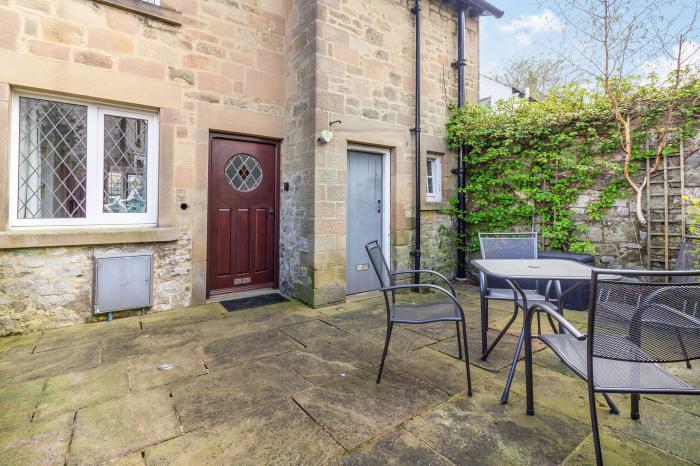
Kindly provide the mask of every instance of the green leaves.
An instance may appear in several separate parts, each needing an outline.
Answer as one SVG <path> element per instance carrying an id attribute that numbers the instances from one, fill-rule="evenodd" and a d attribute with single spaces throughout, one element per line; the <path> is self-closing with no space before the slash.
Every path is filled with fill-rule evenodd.
<path id="1" fill-rule="evenodd" d="M 494 109 L 471 103 L 462 109 L 452 108 L 454 115 L 447 124 L 448 146 L 454 150 L 465 146 L 465 162 L 468 168 L 468 184 L 464 190 L 468 200 L 468 209 L 460 213 L 454 201 L 448 212 L 465 221 L 471 230 L 469 250 L 479 250 L 475 231 L 529 230 L 538 224 L 541 236 L 549 248 L 588 253 L 594 252 L 593 244 L 578 237 L 586 230 L 585 223 L 599 222 L 616 200 L 628 194 L 622 177 L 619 135 L 607 96 L 589 88 L 573 84 L 552 90 L 543 101 L 510 100 L 499 102 Z M 633 115 L 634 160 L 640 161 L 655 156 L 648 143 L 666 117 L 671 97 L 670 89 L 653 80 L 644 86 L 628 81 L 620 84 L 625 93 L 620 103 Z M 681 138 L 694 134 L 700 126 L 700 83 L 690 79 L 678 92 L 675 102 L 676 134 L 666 150 L 673 151 Z M 598 197 L 584 202 L 597 180 L 610 179 Z"/>

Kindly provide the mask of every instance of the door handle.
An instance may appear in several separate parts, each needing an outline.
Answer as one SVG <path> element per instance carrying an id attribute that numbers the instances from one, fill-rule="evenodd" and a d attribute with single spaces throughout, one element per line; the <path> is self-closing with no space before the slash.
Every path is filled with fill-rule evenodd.
<path id="1" fill-rule="evenodd" d="M 268 210 L 268 215 L 271 217 L 273 217 L 275 213 L 275 209 L 273 208 L 269 209 Z"/>
<path id="2" fill-rule="evenodd" d="M 379 200 L 377 201 L 378 205 L 377 208 L 377 213 L 381 213 L 381 200 Z"/>

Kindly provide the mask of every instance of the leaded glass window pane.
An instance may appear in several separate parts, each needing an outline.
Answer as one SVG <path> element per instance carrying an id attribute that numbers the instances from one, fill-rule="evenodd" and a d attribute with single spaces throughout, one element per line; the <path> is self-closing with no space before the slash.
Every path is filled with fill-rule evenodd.
<path id="1" fill-rule="evenodd" d="M 111 115 L 104 115 L 104 168 L 103 211 L 107 213 L 145 213 L 147 209 L 146 183 L 148 140 L 148 121 L 143 119 Z"/>
<path id="2" fill-rule="evenodd" d="M 19 137 L 17 219 L 30 219 L 82 218 L 86 216 L 87 138 L 87 106 L 26 97 L 19 97 Z"/>
<path id="3" fill-rule="evenodd" d="M 252 191 L 260 185 L 263 175 L 262 168 L 257 160 L 249 154 L 237 154 L 230 158 L 225 167 L 225 174 L 230 185 L 236 190 L 244 192 Z"/>

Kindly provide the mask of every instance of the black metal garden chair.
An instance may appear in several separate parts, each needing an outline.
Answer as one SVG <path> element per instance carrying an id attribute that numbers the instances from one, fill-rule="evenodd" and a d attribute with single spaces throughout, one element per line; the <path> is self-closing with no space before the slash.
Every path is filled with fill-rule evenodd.
<path id="1" fill-rule="evenodd" d="M 411 270 L 391 272 L 385 260 L 378 241 L 372 241 L 365 246 L 373 267 L 378 277 L 385 300 L 387 315 L 387 326 L 385 342 L 377 379 L 377 383 L 380 383 L 386 357 L 394 324 L 425 324 L 446 321 L 454 321 L 456 325 L 460 360 L 462 357 L 462 348 L 466 365 L 467 385 L 468 396 L 472 396 L 472 390 L 467 340 L 466 323 L 463 310 L 459 303 L 453 286 L 445 276 L 432 270 Z M 403 289 L 425 290 L 434 291 L 444 299 L 431 302 L 417 304 L 396 302 L 396 292 Z M 401 275 L 411 275 L 416 273 L 433 275 L 446 283 L 450 291 L 442 287 L 432 284 L 396 284 L 395 277 Z M 461 323 L 461 337 L 460 334 L 460 321 Z"/>
<path id="2" fill-rule="evenodd" d="M 488 287 L 488 277 L 480 271 L 480 293 L 482 352 L 481 359 L 485 360 L 506 333 L 517 317 L 518 310 L 522 307 L 513 289 L 509 287 L 504 288 Z M 481 259 L 537 259 L 537 232 L 479 232 Z M 489 300 L 504 301 L 513 301 L 514 309 L 512 316 L 489 347 L 487 340 L 489 313 Z M 536 289 L 527 289 L 532 284 L 524 283 L 519 283 L 526 294 L 528 302 L 545 301 L 545 296 L 549 294 L 553 282 L 548 282 L 546 288 L 545 295 L 540 294 Z M 560 283 L 553 283 L 560 295 Z"/>
<path id="3" fill-rule="evenodd" d="M 588 384 L 589 404 L 597 464 L 602 465 L 603 461 L 598 427 L 595 398 L 595 393 L 630 393 L 632 401 L 632 418 L 638 420 L 640 394 L 661 394 L 700 395 L 700 390 L 675 377 L 658 364 L 687 361 L 700 358 L 700 270 L 662 272 L 595 269 L 592 273 L 587 333 L 583 334 L 561 316 L 553 306 L 543 303 L 540 308 L 563 325 L 565 333 L 535 335 L 559 356 L 561 360 Z M 529 311 L 525 324 L 527 414 L 534 414 L 532 374 L 532 348 L 530 327 L 533 313 Z M 613 281 L 604 279 L 611 274 L 620 275 L 622 280 Z"/>

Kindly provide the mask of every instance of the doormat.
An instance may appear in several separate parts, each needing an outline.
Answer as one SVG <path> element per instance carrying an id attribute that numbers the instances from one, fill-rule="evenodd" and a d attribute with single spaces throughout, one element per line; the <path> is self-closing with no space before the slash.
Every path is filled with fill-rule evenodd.
<path id="1" fill-rule="evenodd" d="M 227 311 L 231 312 L 274 304 L 291 301 L 278 293 L 272 293 L 268 294 L 244 298 L 234 299 L 219 302 Z"/>

